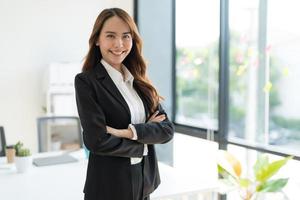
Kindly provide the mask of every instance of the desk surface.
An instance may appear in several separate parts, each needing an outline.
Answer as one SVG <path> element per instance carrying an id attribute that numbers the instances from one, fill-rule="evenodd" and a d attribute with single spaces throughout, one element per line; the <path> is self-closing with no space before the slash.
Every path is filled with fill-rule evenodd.
<path id="1" fill-rule="evenodd" d="M 29 172 L 21 174 L 16 172 L 14 165 L 5 164 L 5 157 L 0 157 L 0 193 L 1 199 L 18 200 L 36 200 L 40 199 L 47 200 L 64 200 L 68 199 L 77 200 L 83 200 L 83 188 L 85 179 L 87 162 L 85 158 L 83 150 L 71 153 L 71 155 L 78 159 L 78 162 L 48 166 L 39 167 L 33 166 Z M 178 172 L 173 168 L 161 163 L 159 163 L 160 174 L 162 183 L 155 192 L 151 195 L 151 199 L 163 199 L 164 197 L 169 198 L 191 192 L 200 191 L 207 191 L 216 188 L 216 182 L 207 183 L 207 180 L 201 182 L 201 180 L 191 177 L 187 177 Z M 41 157 L 60 154 L 58 153 L 43 153 L 33 156 L 35 157 Z"/>

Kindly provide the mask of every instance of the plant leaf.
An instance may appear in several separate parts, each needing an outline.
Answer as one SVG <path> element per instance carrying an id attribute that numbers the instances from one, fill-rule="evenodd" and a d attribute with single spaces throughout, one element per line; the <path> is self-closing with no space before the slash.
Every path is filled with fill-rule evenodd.
<path id="1" fill-rule="evenodd" d="M 284 178 L 282 179 L 271 180 L 267 182 L 266 182 L 263 184 L 258 186 L 256 189 L 257 192 L 275 192 L 279 191 L 287 184 L 288 180 L 288 178 Z"/>
<path id="2" fill-rule="evenodd" d="M 289 156 L 283 159 L 279 160 L 278 160 L 268 164 L 265 165 L 267 166 L 260 166 L 260 168 L 257 172 L 256 179 L 260 182 L 264 182 L 266 181 L 273 176 L 273 175 L 277 173 L 279 169 L 287 163 L 287 161 L 291 159 L 292 157 L 293 156 Z"/>
<path id="3" fill-rule="evenodd" d="M 235 185 L 235 186 L 239 184 L 238 181 L 238 179 L 224 168 L 219 164 L 218 165 L 218 173 L 225 179 L 223 180 L 228 180 L 226 181 L 228 186 L 229 184 L 230 186 Z M 224 182 L 225 184 L 225 181 Z"/>
<path id="4" fill-rule="evenodd" d="M 228 152 L 226 152 L 228 151 L 224 152 L 224 155 L 226 159 L 231 166 L 234 171 L 235 175 L 238 177 L 242 176 L 241 175 L 242 167 L 240 161 L 234 156 Z"/>
<path id="5" fill-rule="evenodd" d="M 226 179 L 226 178 L 231 177 L 235 178 L 234 177 L 229 171 L 228 171 L 219 164 L 218 165 L 218 172 L 222 177 Z"/>
<path id="6" fill-rule="evenodd" d="M 260 178 L 262 172 L 264 171 L 263 168 L 269 164 L 269 160 L 267 155 L 265 154 L 260 154 L 257 159 L 255 164 L 253 168 L 255 177 L 257 178 L 255 179 L 259 179 L 259 176 Z"/>
<path id="7" fill-rule="evenodd" d="M 238 159 L 228 152 L 223 150 L 219 150 L 218 153 L 218 161 L 217 163 L 223 167 L 228 172 L 233 176 L 237 178 L 240 177 L 242 169 L 242 167 Z"/>
<path id="8" fill-rule="evenodd" d="M 252 181 L 250 179 L 246 178 L 240 178 L 239 180 L 239 184 L 240 186 L 245 188 L 249 187 L 252 183 Z"/>

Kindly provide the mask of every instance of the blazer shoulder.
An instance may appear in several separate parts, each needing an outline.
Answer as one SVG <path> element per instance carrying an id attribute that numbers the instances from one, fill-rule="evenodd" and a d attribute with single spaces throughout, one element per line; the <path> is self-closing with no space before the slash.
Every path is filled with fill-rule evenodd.
<path id="1" fill-rule="evenodd" d="M 87 74 L 84 72 L 80 72 L 82 73 L 79 73 L 76 75 L 74 80 L 75 86 L 81 82 L 87 82 L 88 78 L 87 79 Z"/>
<path id="2" fill-rule="evenodd" d="M 79 73 L 75 76 L 75 83 L 79 81 L 90 82 L 94 79 L 95 79 L 95 74 L 91 71 L 93 70 L 90 70 L 86 71 Z"/>
<path id="3" fill-rule="evenodd" d="M 93 74 L 94 74 L 92 69 L 90 70 L 84 71 L 79 73 L 74 77 L 76 78 L 83 78 L 93 76 Z"/>
<path id="4" fill-rule="evenodd" d="M 86 71 L 84 71 L 80 73 L 75 76 L 75 82 L 76 80 L 77 79 L 87 79 L 92 82 L 97 79 L 102 79 L 108 76 L 108 75 L 105 69 L 101 63 L 99 63 L 90 69 Z"/>

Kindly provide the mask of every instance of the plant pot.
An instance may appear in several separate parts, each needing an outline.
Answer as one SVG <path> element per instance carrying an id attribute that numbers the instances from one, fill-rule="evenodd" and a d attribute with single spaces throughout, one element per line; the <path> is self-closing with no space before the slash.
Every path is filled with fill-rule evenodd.
<path id="1" fill-rule="evenodd" d="M 22 157 L 16 156 L 15 158 L 15 162 L 16 168 L 18 173 L 24 173 L 26 172 L 31 168 L 32 164 L 32 156 L 26 156 Z"/>

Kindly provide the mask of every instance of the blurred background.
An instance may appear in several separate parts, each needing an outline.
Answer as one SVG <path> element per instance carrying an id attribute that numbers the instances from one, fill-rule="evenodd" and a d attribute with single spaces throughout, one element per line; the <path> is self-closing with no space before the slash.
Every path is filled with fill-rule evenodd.
<path id="1" fill-rule="evenodd" d="M 73 83 L 74 76 L 81 71 L 81 66 L 88 49 L 88 41 L 95 19 L 105 7 L 119 7 L 129 12 L 136 21 L 144 42 L 143 54 L 147 61 L 149 76 L 165 100 L 163 104 L 168 114 L 176 126 L 176 135 L 172 142 L 157 147 L 160 161 L 187 172 L 196 178 L 207 180 L 218 177 L 215 169 L 210 167 L 215 161 L 215 156 L 218 149 L 226 149 L 236 155 L 249 169 L 243 173 L 248 173 L 258 154 L 267 153 L 273 158 L 290 155 L 295 156 L 282 174 L 291 177 L 291 186 L 286 189 L 291 197 L 296 194 L 295 188 L 300 188 L 300 177 L 296 170 L 300 165 L 300 95 L 298 91 L 300 84 L 300 61 L 297 56 L 300 51 L 300 29 L 297 25 L 300 3 L 294 0 L 230 0 L 155 0 L 151 1 L 143 0 L 50 0 L 0 0 L 0 126 L 4 127 L 7 144 L 14 144 L 20 139 L 34 152 L 39 152 L 39 118 L 61 116 L 77 117 Z M 59 131 L 57 127 L 45 143 L 55 149 Z"/>

